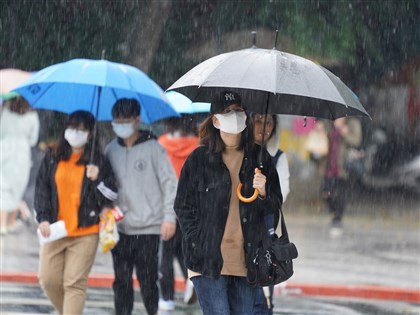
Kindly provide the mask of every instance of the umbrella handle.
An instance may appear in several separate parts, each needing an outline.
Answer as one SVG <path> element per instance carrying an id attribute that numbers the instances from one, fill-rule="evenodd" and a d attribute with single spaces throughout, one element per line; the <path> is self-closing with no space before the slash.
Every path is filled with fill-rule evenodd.
<path id="1" fill-rule="evenodd" d="M 236 194 L 240 201 L 244 202 L 245 203 L 250 203 L 252 202 L 258 197 L 259 193 L 258 189 L 254 189 L 254 192 L 252 196 L 247 198 L 247 197 L 242 196 L 241 191 L 242 187 L 242 183 L 239 183 L 236 190 Z M 257 171 L 257 172 L 261 172 L 258 168 Z"/>
<path id="2" fill-rule="evenodd" d="M 265 296 L 268 309 L 269 309 L 273 308 L 271 307 L 270 296 L 270 288 L 268 287 L 263 287 L 264 296 Z"/>

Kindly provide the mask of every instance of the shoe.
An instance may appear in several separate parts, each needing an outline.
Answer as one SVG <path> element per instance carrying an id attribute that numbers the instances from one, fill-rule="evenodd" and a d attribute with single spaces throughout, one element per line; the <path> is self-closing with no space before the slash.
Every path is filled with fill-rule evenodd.
<path id="1" fill-rule="evenodd" d="M 164 311 L 173 311 L 175 308 L 175 304 L 173 300 L 167 300 L 159 299 L 159 301 L 158 306 L 159 310 Z"/>
<path id="2" fill-rule="evenodd" d="M 23 224 L 21 220 L 16 220 L 16 222 L 14 224 L 10 225 L 7 227 L 7 231 L 11 233 L 19 232 L 23 227 Z"/>
<path id="3" fill-rule="evenodd" d="M 186 282 L 186 287 L 184 293 L 184 303 L 190 305 L 196 302 L 197 298 L 194 288 L 193 284 L 189 278 Z"/>
<path id="4" fill-rule="evenodd" d="M 331 227 L 330 230 L 330 237 L 333 238 L 338 238 L 342 236 L 343 232 L 343 228 L 339 227 Z"/>
<path id="5" fill-rule="evenodd" d="M 8 232 L 7 227 L 0 227 L 0 235 L 7 235 Z"/>

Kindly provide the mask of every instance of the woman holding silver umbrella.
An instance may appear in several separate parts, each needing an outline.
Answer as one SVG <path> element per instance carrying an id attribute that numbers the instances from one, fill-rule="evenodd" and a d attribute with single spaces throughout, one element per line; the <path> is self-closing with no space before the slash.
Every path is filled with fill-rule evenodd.
<path id="1" fill-rule="evenodd" d="M 264 222 L 264 216 L 274 212 L 280 208 L 282 199 L 278 176 L 268 153 L 262 150 L 263 172 L 258 171 L 260 146 L 254 144 L 253 127 L 238 94 L 230 91 L 223 91 L 214 97 L 211 104 L 210 117 L 201 124 L 199 135 L 201 145 L 189 156 L 181 172 L 174 209 L 177 213 L 183 235 L 183 245 L 186 265 L 189 277 L 194 284 L 200 305 L 205 315 L 225 314 L 252 315 L 256 289 L 247 283 L 247 269 L 263 236 L 257 227 Z M 243 184 L 242 195 L 248 195 L 256 190 L 258 196 L 254 202 L 250 203 L 243 202 L 243 197 L 236 194 L 237 186 Z"/>

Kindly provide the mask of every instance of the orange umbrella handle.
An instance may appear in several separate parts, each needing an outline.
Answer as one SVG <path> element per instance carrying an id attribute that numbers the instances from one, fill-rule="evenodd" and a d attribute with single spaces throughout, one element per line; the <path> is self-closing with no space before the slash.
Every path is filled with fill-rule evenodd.
<path id="1" fill-rule="evenodd" d="M 259 195 L 259 191 L 256 189 L 255 189 L 253 194 L 251 197 L 247 198 L 243 196 L 242 197 L 241 191 L 242 187 L 242 183 L 239 183 L 237 187 L 236 193 L 239 200 L 245 203 L 250 203 L 254 201 L 258 196 Z M 258 173 L 262 172 L 258 169 L 256 169 L 256 174 L 258 171 Z"/>
<path id="2" fill-rule="evenodd" d="M 237 187 L 236 193 L 240 201 L 245 202 L 243 203 L 248 203 L 253 202 L 258 196 L 259 192 L 256 188 L 254 191 L 253 195 L 251 197 L 247 198 L 243 196 L 242 197 L 241 191 L 242 187 L 242 183 L 239 183 Z"/>

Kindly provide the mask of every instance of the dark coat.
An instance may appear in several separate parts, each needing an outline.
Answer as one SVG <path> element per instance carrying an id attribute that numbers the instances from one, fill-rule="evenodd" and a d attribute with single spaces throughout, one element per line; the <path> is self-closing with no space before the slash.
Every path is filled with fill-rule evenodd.
<path id="1" fill-rule="evenodd" d="M 219 278 L 223 264 L 223 260 L 220 247 L 228 215 L 231 193 L 231 180 L 229 172 L 223 161 L 221 153 L 210 153 L 206 147 L 200 147 L 191 153 L 184 165 L 180 175 L 174 209 L 178 217 L 183 235 L 183 246 L 186 267 L 191 270 L 213 278 Z M 244 248 L 247 267 L 262 239 L 260 226 L 265 214 L 272 214 L 280 209 L 282 201 L 281 192 L 277 172 L 272 164 L 270 155 L 264 149 L 263 160 L 264 169 L 263 173 L 267 178 L 266 192 L 268 196 L 263 200 L 258 198 L 252 203 L 239 202 L 241 224 L 244 238 Z M 247 196 L 252 195 L 253 191 L 252 185 L 255 169 L 258 165 L 258 154 L 261 148 L 256 144 L 252 152 L 245 152 L 239 176 L 243 184 L 242 195 Z"/>
<path id="2" fill-rule="evenodd" d="M 92 181 L 86 177 L 86 171 L 82 183 L 82 193 L 80 197 L 80 205 L 78 215 L 78 227 L 85 227 L 94 225 L 99 223 L 99 214 L 103 207 L 113 207 L 113 202 L 117 196 L 117 188 L 116 181 L 110 163 L 102 154 L 93 164 L 99 166 L 99 175 L 97 181 Z M 58 213 L 58 197 L 55 176 L 56 171 L 59 161 L 53 158 L 50 152 L 47 152 L 41 164 L 36 181 L 34 206 L 36 214 L 36 219 L 39 223 L 46 221 L 51 223 L 56 222 Z"/>

